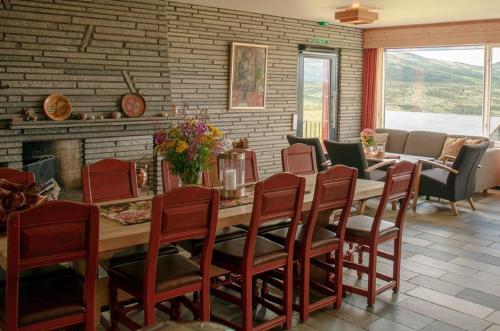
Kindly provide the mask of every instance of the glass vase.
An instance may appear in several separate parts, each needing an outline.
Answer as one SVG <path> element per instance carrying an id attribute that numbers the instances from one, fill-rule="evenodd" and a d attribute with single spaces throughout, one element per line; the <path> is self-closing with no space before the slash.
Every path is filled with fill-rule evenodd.
<path id="1" fill-rule="evenodd" d="M 192 185 L 201 185 L 202 183 L 202 173 L 199 171 L 185 171 L 179 175 L 180 181 L 181 186 Z"/>

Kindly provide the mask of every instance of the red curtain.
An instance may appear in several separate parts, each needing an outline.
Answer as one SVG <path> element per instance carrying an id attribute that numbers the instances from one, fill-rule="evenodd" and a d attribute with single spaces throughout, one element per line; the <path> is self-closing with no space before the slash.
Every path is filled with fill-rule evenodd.
<path id="1" fill-rule="evenodd" d="M 378 52 L 379 51 L 375 48 L 371 49 L 365 49 L 364 52 L 363 87 L 362 110 L 362 129 L 367 128 L 375 129 L 375 113 L 376 109 L 375 105 L 376 95 L 377 74 Z"/>

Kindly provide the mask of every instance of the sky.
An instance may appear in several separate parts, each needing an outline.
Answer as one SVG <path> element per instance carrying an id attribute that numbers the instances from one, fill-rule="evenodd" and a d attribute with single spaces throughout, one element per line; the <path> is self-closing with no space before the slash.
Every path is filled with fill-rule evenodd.
<path id="1" fill-rule="evenodd" d="M 407 52 L 431 59 L 441 60 L 455 62 L 470 64 L 470 65 L 483 66 L 484 62 L 484 48 L 479 46 L 474 46 L 470 47 L 459 47 L 451 48 L 454 50 L 450 52 L 450 48 L 417 49 L 405 50 Z M 495 63 L 500 62 L 500 48 L 493 48 L 492 57 L 492 62 Z"/>

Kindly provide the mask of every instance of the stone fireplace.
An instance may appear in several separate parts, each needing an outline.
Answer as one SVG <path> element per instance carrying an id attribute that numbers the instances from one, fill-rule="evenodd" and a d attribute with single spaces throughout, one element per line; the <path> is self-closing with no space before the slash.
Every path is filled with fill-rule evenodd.
<path id="1" fill-rule="evenodd" d="M 81 187 L 81 176 L 80 171 L 82 164 L 82 139 L 69 139 L 62 140 L 35 142 L 27 142 L 23 143 L 23 152 L 22 161 L 24 170 L 34 172 L 39 182 L 44 182 L 53 177 L 63 189 L 77 189 Z M 52 170 L 52 173 L 44 176 L 43 173 Z M 50 168 L 46 170 L 43 168 Z"/>
<path id="2" fill-rule="evenodd" d="M 79 190 L 81 186 L 80 172 L 82 164 L 90 164 L 102 159 L 111 158 L 140 162 L 142 166 L 147 166 L 149 179 L 148 186 L 152 192 L 156 192 L 161 186 L 161 176 L 153 155 L 153 134 L 155 126 L 159 124 L 165 124 L 168 120 L 164 118 L 154 118 L 125 119 L 114 120 L 110 119 L 89 121 L 69 120 L 62 122 L 40 122 L 14 121 L 10 122 L 8 127 L 0 129 L 0 166 L 10 167 L 20 169 L 40 158 L 45 159 L 53 157 L 54 161 L 53 165 L 54 177 L 63 190 Z"/>

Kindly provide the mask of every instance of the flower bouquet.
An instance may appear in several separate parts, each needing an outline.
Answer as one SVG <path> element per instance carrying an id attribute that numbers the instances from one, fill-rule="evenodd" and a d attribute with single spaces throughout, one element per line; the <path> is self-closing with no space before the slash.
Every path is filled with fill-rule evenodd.
<path id="1" fill-rule="evenodd" d="M 376 140 L 375 139 L 376 133 L 373 129 L 365 128 L 360 134 L 361 143 L 362 143 L 365 148 L 366 151 L 371 152 L 372 152 L 376 144 Z"/>
<path id="2" fill-rule="evenodd" d="M 211 158 L 221 153 L 223 145 L 223 133 L 216 127 L 208 123 L 204 119 L 193 117 L 186 117 L 176 125 L 165 129 L 163 128 L 157 129 L 154 135 L 155 151 L 162 156 L 171 164 L 173 173 L 179 176 L 183 185 L 201 184 L 201 172 L 208 169 Z"/>

